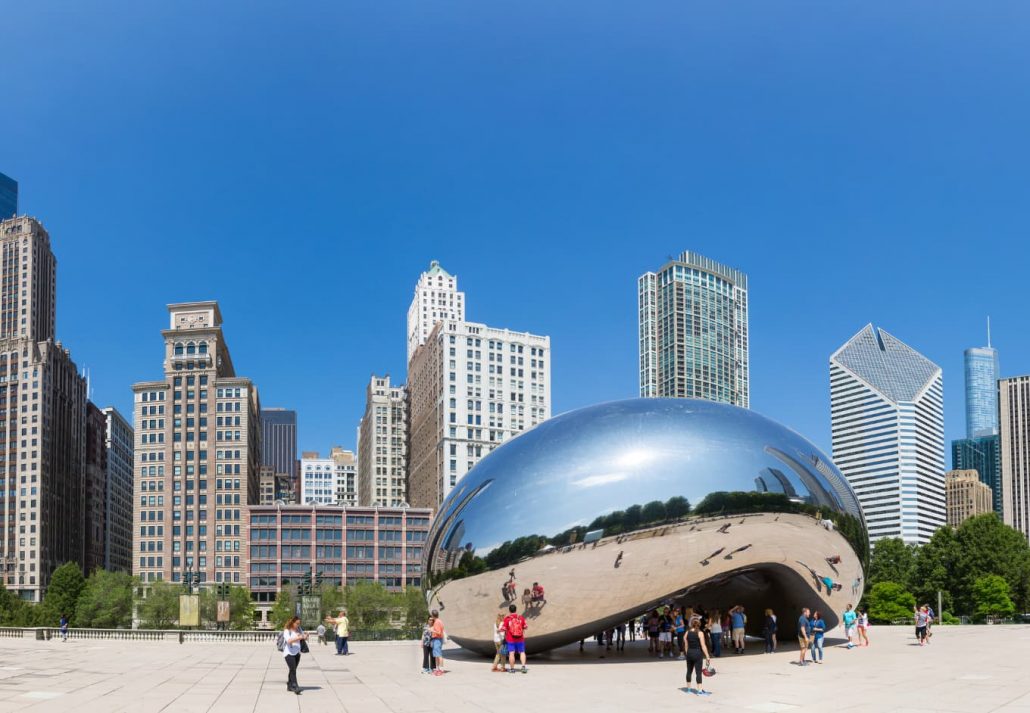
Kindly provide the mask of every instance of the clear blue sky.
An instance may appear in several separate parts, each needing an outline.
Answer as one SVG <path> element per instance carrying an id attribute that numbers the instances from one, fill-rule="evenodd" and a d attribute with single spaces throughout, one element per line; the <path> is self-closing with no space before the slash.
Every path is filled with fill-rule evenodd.
<path id="1" fill-rule="evenodd" d="M 396 2 L 8 3 L 0 19 L 9 37 L 1 50 L 0 170 L 20 181 L 23 210 L 46 223 L 58 257 L 58 332 L 79 365 L 91 369 L 95 401 L 130 411 L 132 382 L 160 377 L 166 302 L 217 299 L 238 372 L 257 381 L 264 405 L 298 409 L 301 449 L 352 446 L 370 373 L 405 374 L 405 313 L 419 272 L 434 258 L 459 277 L 471 319 L 552 336 L 554 412 L 637 394 L 636 277 L 688 247 L 750 273 L 752 406 L 829 448 L 828 355 L 871 320 L 943 365 L 949 440 L 963 433 L 962 349 L 984 342 L 984 317 L 991 313 L 1004 375 L 1030 372 L 1026 290 L 1030 217 L 1030 51 L 1027 3 L 863 2 Z"/>

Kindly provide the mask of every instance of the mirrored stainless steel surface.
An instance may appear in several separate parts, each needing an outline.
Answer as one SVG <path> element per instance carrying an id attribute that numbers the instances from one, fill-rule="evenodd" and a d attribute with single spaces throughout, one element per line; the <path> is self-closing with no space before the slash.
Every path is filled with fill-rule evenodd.
<path id="1" fill-rule="evenodd" d="M 424 563 L 431 607 L 439 608 L 451 638 L 466 648 L 491 653 L 494 616 L 514 603 L 527 619 L 527 651 L 537 652 L 578 641 L 668 600 L 724 610 L 739 603 L 747 608 L 750 633 L 759 633 L 765 607 L 776 609 L 783 638 L 791 635 L 801 605 L 820 610 L 831 628 L 847 604 L 856 605 L 862 593 L 868 554 L 866 529 L 856 497 L 833 462 L 800 435 L 752 411 L 718 403 L 687 399 L 635 399 L 597 405 L 557 416 L 497 448 L 462 479 L 443 504 L 430 533 Z M 534 582 L 544 593 L 533 596 Z"/>

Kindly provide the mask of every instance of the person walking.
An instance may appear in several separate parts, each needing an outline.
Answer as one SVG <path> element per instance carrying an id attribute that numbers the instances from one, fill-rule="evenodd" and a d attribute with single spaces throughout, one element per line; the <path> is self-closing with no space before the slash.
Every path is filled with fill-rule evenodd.
<path id="1" fill-rule="evenodd" d="M 297 672 L 303 642 L 309 637 L 300 631 L 300 617 L 293 616 L 288 620 L 282 633 L 284 645 L 282 652 L 288 668 L 287 690 L 298 695 L 302 693 L 297 681 Z"/>
<path id="2" fill-rule="evenodd" d="M 616 651 L 624 651 L 626 638 L 626 623 L 625 622 L 617 624 L 616 629 Z"/>
<path id="3" fill-rule="evenodd" d="M 705 639 L 701 631 L 701 618 L 691 618 L 689 629 L 685 636 L 686 651 L 685 656 L 687 669 L 686 678 L 688 692 L 704 696 L 710 695 L 711 693 L 703 690 L 703 668 L 710 658 Z M 692 673 L 695 677 L 696 689 L 690 686 Z"/>
<path id="4" fill-rule="evenodd" d="M 656 654 L 660 652 L 659 635 L 659 618 L 657 610 L 653 610 L 647 619 L 646 626 L 649 643 L 648 652 Z"/>
<path id="5" fill-rule="evenodd" d="M 335 642 L 336 648 L 336 655 L 349 655 L 348 643 L 349 635 L 349 619 L 347 615 L 346 609 L 340 609 L 337 618 L 326 617 L 325 621 L 334 625 L 336 630 L 336 638 Z"/>
<path id="6" fill-rule="evenodd" d="M 319 644 L 326 645 L 326 628 L 323 624 L 319 624 L 316 630 L 317 634 L 317 640 Z"/>
<path id="7" fill-rule="evenodd" d="M 799 665 L 806 666 L 806 654 L 810 645 L 810 636 L 811 624 L 809 618 L 810 611 L 806 606 L 802 611 L 797 623 L 797 634 L 800 654 Z"/>
<path id="8" fill-rule="evenodd" d="M 492 672 L 504 672 L 504 661 L 506 657 L 505 634 L 503 624 L 505 617 L 502 613 L 498 613 L 493 628 L 493 638 L 495 645 L 495 655 L 492 667 Z"/>
<path id="9" fill-rule="evenodd" d="M 859 610 L 857 627 L 858 637 L 858 645 L 863 646 L 869 647 L 868 631 L 869 625 L 867 612 L 864 610 Z"/>
<path id="10" fill-rule="evenodd" d="M 921 647 L 925 645 L 927 625 L 927 614 L 925 608 L 917 608 L 914 609 L 914 613 L 916 632 L 916 637 Z"/>
<path id="11" fill-rule="evenodd" d="M 811 657 L 813 662 L 820 664 L 823 662 L 824 650 L 823 643 L 826 625 L 819 611 L 815 611 L 812 616 L 811 620 L 811 642 L 812 652 Z"/>
<path id="12" fill-rule="evenodd" d="M 527 673 L 525 647 L 525 632 L 527 627 L 526 620 L 518 614 L 516 605 L 510 605 L 509 610 L 509 615 L 504 618 L 502 625 L 505 631 L 505 640 L 508 652 L 510 673 L 515 673 L 515 656 L 519 653 L 522 673 Z"/>
<path id="13" fill-rule="evenodd" d="M 847 648 L 850 649 L 854 647 L 853 638 L 855 634 L 855 625 L 857 618 L 856 612 L 852 609 L 852 605 L 848 604 L 842 615 L 842 619 L 848 641 Z"/>
<path id="14" fill-rule="evenodd" d="M 68 617 L 64 614 L 62 614 L 59 621 L 59 624 L 62 642 L 66 642 L 68 637 L 68 625 L 69 627 Z"/>
<path id="15" fill-rule="evenodd" d="M 422 640 L 423 661 L 422 670 L 422 674 L 432 674 L 434 667 L 434 661 L 432 651 L 432 627 L 435 620 L 433 616 L 429 615 L 426 622 L 423 627 Z"/>
<path id="16" fill-rule="evenodd" d="M 431 629 L 431 644 L 435 667 L 433 671 L 433 675 L 442 675 L 447 672 L 443 667 L 444 661 L 442 655 L 442 648 L 444 641 L 445 634 L 443 622 L 440 618 L 438 610 L 435 609 L 431 611 L 433 622 Z M 516 606 L 513 603 L 512 607 Z"/>
<path id="17" fill-rule="evenodd" d="M 709 629 L 712 643 L 712 656 L 717 657 L 721 657 L 722 636 L 723 630 L 720 610 L 716 609 L 711 613 L 711 621 Z"/>
<path id="18" fill-rule="evenodd" d="M 731 611 L 731 622 L 732 636 L 734 648 L 736 654 L 743 654 L 745 647 L 745 615 L 743 606 L 737 605 Z"/>
<path id="19" fill-rule="evenodd" d="M 765 653 L 770 654 L 775 652 L 775 638 L 777 625 L 775 616 L 771 608 L 765 609 L 765 619 L 763 629 L 765 640 Z"/>

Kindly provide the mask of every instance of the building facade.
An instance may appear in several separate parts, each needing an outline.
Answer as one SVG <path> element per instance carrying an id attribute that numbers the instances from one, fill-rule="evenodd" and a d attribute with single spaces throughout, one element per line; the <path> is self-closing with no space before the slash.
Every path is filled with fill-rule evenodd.
<path id="1" fill-rule="evenodd" d="M 330 452 L 330 458 L 334 464 L 336 479 L 336 506 L 354 507 L 358 505 L 359 491 L 357 465 L 357 458 L 354 452 L 335 445 Z"/>
<path id="2" fill-rule="evenodd" d="M 0 488 L 0 558 L 5 586 L 25 600 L 41 601 L 54 568 L 68 561 L 84 563 L 84 507 L 86 428 L 86 384 L 67 351 L 55 338 L 56 262 L 47 232 L 36 219 L 22 217 L 0 222 L 0 248 L 3 289 L 0 293 L 0 481 L 5 487 Z"/>
<path id="3" fill-rule="evenodd" d="M 952 469 L 957 470 L 975 470 L 984 484 L 991 490 L 993 507 L 997 515 L 1002 516 L 1002 487 L 1000 435 L 981 436 L 983 437 L 961 439 L 952 441 Z"/>
<path id="4" fill-rule="evenodd" d="M 947 513 L 947 525 L 957 527 L 965 520 L 978 515 L 993 512 L 993 500 L 990 488 L 980 480 L 979 472 L 973 470 L 952 470 L 945 473 Z"/>
<path id="5" fill-rule="evenodd" d="M 0 221 L 17 216 L 18 198 L 18 183 L 4 174 L 0 172 Z"/>
<path id="6" fill-rule="evenodd" d="M 404 385 L 391 385 L 389 375 L 382 377 L 373 375 L 366 390 L 366 408 L 359 425 L 357 474 L 358 501 L 361 506 L 375 505 L 397 507 L 407 503 L 408 394 Z"/>
<path id="7" fill-rule="evenodd" d="M 133 430 L 129 422 L 113 406 L 102 409 L 105 421 L 106 480 L 104 554 L 104 568 L 110 571 L 132 572 L 133 511 L 133 468 L 134 446 Z"/>
<path id="8" fill-rule="evenodd" d="M 303 452 L 301 459 L 300 505 L 336 505 L 336 475 L 334 461 L 330 458 L 321 458 L 318 452 Z"/>
<path id="9" fill-rule="evenodd" d="M 1004 522 L 1030 537 L 1030 375 L 1001 378 L 998 383 L 999 395 L 1001 480 L 1002 484 L 1002 514 Z"/>
<path id="10" fill-rule="evenodd" d="M 888 333 L 869 324 L 830 357 L 831 420 L 833 460 L 845 476 L 862 504 L 871 542 L 886 537 L 899 537 L 909 544 L 924 544 L 946 521 L 944 477 L 943 385 L 941 368 Z"/>
<path id="11" fill-rule="evenodd" d="M 443 321 L 436 324 L 425 344 L 418 348 L 410 363 L 408 388 L 410 405 L 408 497 L 412 506 L 436 509 L 466 473 L 483 457 L 500 444 L 549 418 L 551 414 L 550 379 L 550 341 L 548 337 L 467 322 Z"/>
<path id="12" fill-rule="evenodd" d="M 432 260 L 428 270 L 422 273 L 416 285 L 412 302 L 409 308 L 407 319 L 407 362 L 410 362 L 416 349 L 425 342 L 434 325 L 441 320 L 463 321 L 465 317 L 465 295 L 457 289 L 457 278 L 443 270 L 438 261 Z"/>
<path id="13" fill-rule="evenodd" d="M 261 624 L 267 625 L 267 613 L 274 603 L 277 593 L 287 586 L 300 584 L 311 571 L 322 576 L 327 584 L 342 586 L 359 582 L 380 582 L 394 592 L 408 586 L 420 587 L 422 583 L 422 557 L 432 514 L 429 510 L 410 508 L 352 508 L 292 505 L 251 507 L 249 511 L 249 588 L 256 605 L 261 612 Z"/>
<path id="14" fill-rule="evenodd" d="M 700 398 L 749 407 L 749 355 L 747 274 L 690 251 L 685 251 L 677 259 L 668 261 L 658 272 L 646 272 L 638 280 L 640 396 L 647 397 Z"/>
<path id="15" fill-rule="evenodd" d="M 247 506 L 258 503 L 261 431 L 259 394 L 251 380 L 236 375 L 222 328 L 222 317 L 216 301 L 169 304 L 170 328 L 162 331 L 164 344 L 163 379 L 134 384 L 135 474 L 133 573 L 146 582 L 165 580 L 179 583 L 188 572 L 202 582 L 246 583 Z"/>
<path id="16" fill-rule="evenodd" d="M 86 417 L 86 456 L 84 478 L 84 496 L 82 512 L 83 521 L 84 545 L 83 569 L 86 575 L 95 570 L 104 568 L 105 549 L 107 497 L 107 456 L 106 441 L 107 419 L 101 409 L 87 400 Z"/>

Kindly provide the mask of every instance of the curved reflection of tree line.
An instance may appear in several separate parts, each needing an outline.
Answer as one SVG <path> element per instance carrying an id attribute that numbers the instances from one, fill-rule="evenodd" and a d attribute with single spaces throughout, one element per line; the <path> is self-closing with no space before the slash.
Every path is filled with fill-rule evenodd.
<path id="1" fill-rule="evenodd" d="M 456 566 L 440 573 L 426 573 L 432 587 L 444 582 L 508 567 L 526 559 L 583 543 L 588 532 L 601 531 L 600 538 L 627 535 L 668 525 L 685 523 L 693 519 L 761 513 L 787 513 L 807 515 L 817 519 L 821 525 L 835 529 L 847 540 L 865 568 L 868 562 L 868 540 L 864 525 L 859 519 L 849 514 L 826 510 L 791 498 L 784 493 L 744 491 L 719 491 L 708 495 L 693 508 L 685 497 L 675 496 L 663 502 L 656 500 L 597 517 L 589 525 L 570 528 L 553 536 L 529 535 L 506 541 L 483 557 L 474 554 L 474 544 L 466 544 Z"/>

